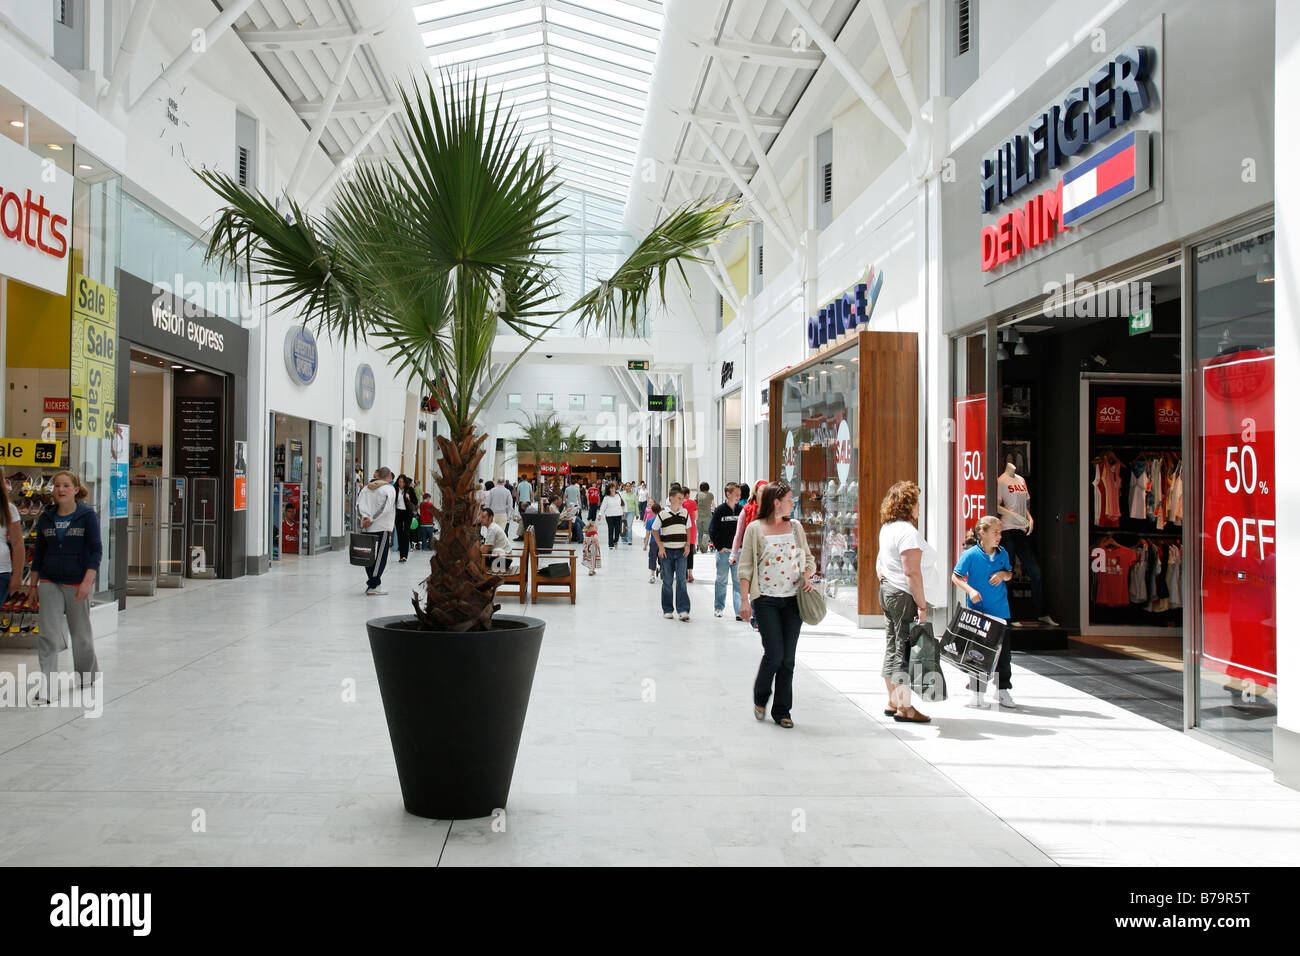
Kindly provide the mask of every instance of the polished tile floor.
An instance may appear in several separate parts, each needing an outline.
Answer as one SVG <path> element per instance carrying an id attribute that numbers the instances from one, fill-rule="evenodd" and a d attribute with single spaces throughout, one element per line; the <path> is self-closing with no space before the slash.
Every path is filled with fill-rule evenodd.
<path id="1" fill-rule="evenodd" d="M 882 717 L 881 635 L 832 616 L 801 638 L 792 732 L 752 720 L 749 693 L 760 650 L 749 626 L 712 616 L 712 558 L 700 558 L 690 623 L 663 620 L 639 542 L 606 553 L 600 575 L 581 578 L 578 605 L 552 599 L 527 610 L 548 623 L 509 807 L 499 819 L 427 821 L 404 814 L 363 625 L 367 618 L 402 611 L 424 570 L 418 554 L 387 572 L 387 597 L 365 597 L 360 573 L 339 554 L 286 560 L 267 576 L 212 582 L 129 602 L 117 635 L 99 641 L 106 700 L 99 718 L 75 708 L 0 707 L 0 864 L 473 865 L 529 864 L 868 865 L 1233 864 L 1282 864 L 1300 859 L 1300 794 L 1275 784 L 1268 771 L 1041 675 L 1020 670 L 1014 685 L 1020 711 L 967 710 L 962 693 L 930 708 L 932 726 L 901 725 Z M 35 651 L 0 649 L 0 673 L 35 668 Z"/>

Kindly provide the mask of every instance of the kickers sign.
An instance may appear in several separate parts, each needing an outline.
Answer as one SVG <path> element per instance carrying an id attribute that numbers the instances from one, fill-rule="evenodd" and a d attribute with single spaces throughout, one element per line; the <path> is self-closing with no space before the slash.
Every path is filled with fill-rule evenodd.
<path id="1" fill-rule="evenodd" d="M 49 160 L 44 160 L 5 137 L 0 137 L 0 273 L 61 296 L 67 295 L 73 178 Z"/>

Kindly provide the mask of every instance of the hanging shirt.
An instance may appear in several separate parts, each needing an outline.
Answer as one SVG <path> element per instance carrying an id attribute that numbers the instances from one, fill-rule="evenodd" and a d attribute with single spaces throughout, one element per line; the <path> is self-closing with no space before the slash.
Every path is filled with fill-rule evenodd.
<path id="1" fill-rule="evenodd" d="M 1138 558 L 1137 553 L 1130 549 L 1117 546 L 1107 546 L 1102 549 L 1104 553 L 1103 569 L 1099 572 L 1093 571 L 1096 604 L 1103 606 L 1121 607 L 1130 604 L 1129 583 L 1129 572 L 1132 565 Z"/>
<path id="2" fill-rule="evenodd" d="M 1009 509 L 1007 513 L 1000 514 L 1004 530 L 1028 530 L 1029 524 L 1026 519 L 1030 495 L 1025 480 L 1020 476 L 1009 477 L 1005 474 L 998 477 L 998 502 L 999 506 Z"/>
<path id="3" fill-rule="evenodd" d="M 1183 485 L 1181 463 L 1175 466 L 1170 487 L 1168 503 L 1166 509 L 1166 515 L 1168 523 L 1180 525 L 1183 523 Z"/>
<path id="4" fill-rule="evenodd" d="M 1149 517 L 1156 518 L 1161 527 L 1164 523 L 1160 521 L 1164 508 L 1164 503 L 1162 479 L 1162 462 L 1159 458 L 1151 460 L 1148 464 L 1149 481 L 1147 501 Z"/>
<path id="5" fill-rule="evenodd" d="M 1135 550 L 1136 558 L 1129 571 L 1129 603 L 1136 604 L 1144 604 L 1148 599 L 1147 572 L 1148 568 L 1149 554 L 1148 550 L 1144 543 L 1140 543 Z"/>
<path id="6" fill-rule="evenodd" d="M 1102 467 L 1099 461 L 1094 461 L 1094 477 L 1091 483 L 1093 491 L 1093 508 L 1092 513 L 1096 522 L 1100 523 L 1103 510 L 1102 479 Z"/>
<path id="7" fill-rule="evenodd" d="M 1101 464 L 1102 509 L 1097 522 L 1099 526 L 1118 527 L 1121 513 L 1120 496 L 1122 481 L 1121 471 L 1123 466 L 1117 461 Z"/>
<path id="8" fill-rule="evenodd" d="M 990 584 L 989 578 L 995 573 L 1012 570 L 1009 558 L 1005 549 L 999 546 L 991 556 L 976 544 L 964 551 L 957 561 L 954 571 L 956 575 L 965 579 L 967 584 L 980 594 L 981 600 L 977 605 L 967 595 L 967 605 L 984 613 L 1007 620 L 1011 618 L 1006 583 Z"/>
<path id="9" fill-rule="evenodd" d="M 1166 574 L 1166 580 L 1169 596 L 1169 608 L 1182 608 L 1181 579 L 1182 554 L 1181 549 L 1178 545 L 1171 544 L 1168 549 L 1168 556 Z"/>
<path id="10" fill-rule="evenodd" d="M 1149 517 L 1147 509 L 1147 497 L 1150 481 L 1147 471 L 1146 462 L 1141 459 L 1137 459 L 1132 462 L 1130 469 L 1129 504 L 1128 517 L 1139 520 L 1144 520 Z"/>

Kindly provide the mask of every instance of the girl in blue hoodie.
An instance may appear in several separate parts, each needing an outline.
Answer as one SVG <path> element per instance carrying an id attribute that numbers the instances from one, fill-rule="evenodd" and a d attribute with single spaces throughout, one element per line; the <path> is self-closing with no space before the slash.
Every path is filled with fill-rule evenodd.
<path id="1" fill-rule="evenodd" d="M 102 557 L 102 543 L 98 518 L 93 509 L 81 502 L 88 494 L 76 475 L 67 471 L 59 471 L 53 478 L 54 504 L 46 508 L 36 522 L 36 541 L 29 596 L 39 600 L 39 633 L 38 656 L 45 683 L 37 702 L 49 703 L 52 685 L 51 678 L 60 651 L 67 647 L 69 633 L 71 637 L 74 667 L 84 687 L 94 685 L 99 672 L 90 619 L 90 599 Z"/>

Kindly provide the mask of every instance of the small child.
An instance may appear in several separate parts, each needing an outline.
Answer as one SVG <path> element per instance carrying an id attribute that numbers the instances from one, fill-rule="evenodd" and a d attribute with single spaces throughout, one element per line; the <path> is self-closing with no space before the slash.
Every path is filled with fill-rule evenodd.
<path id="1" fill-rule="evenodd" d="M 960 555 L 952 575 L 952 584 L 967 594 L 966 606 L 1009 622 L 1011 616 L 1006 584 L 1014 576 L 1007 552 L 1000 545 L 1002 526 L 999 518 L 986 514 L 967 533 L 965 541 L 966 550 Z M 996 677 L 996 700 L 1001 706 L 1013 708 L 1017 706 L 1009 693 L 1011 683 L 1011 648 L 1004 643 L 998 662 Z M 972 692 L 971 707 L 984 708 L 984 681 L 973 676 L 967 688 Z"/>
<path id="2" fill-rule="evenodd" d="M 643 550 L 647 550 L 650 542 L 650 523 L 652 519 L 652 514 L 657 512 L 657 507 L 653 498 L 647 498 L 646 505 L 643 512 L 642 519 L 645 530 L 645 537 L 643 543 Z"/>
<path id="3" fill-rule="evenodd" d="M 419 529 L 420 533 L 419 548 L 426 551 L 432 549 L 432 541 L 435 528 L 434 524 L 433 507 L 430 493 L 426 493 L 422 496 L 422 500 L 419 510 Z"/>
<path id="4" fill-rule="evenodd" d="M 584 532 L 584 539 L 582 564 L 589 568 L 589 576 L 594 576 L 601 563 L 601 554 L 597 522 L 592 521 L 586 524 Z"/>
<path id="5" fill-rule="evenodd" d="M 658 523 L 658 516 L 662 510 L 660 506 L 651 499 L 645 512 L 645 531 L 647 543 L 651 540 L 652 534 Z M 650 583 L 656 583 L 659 567 L 658 550 L 656 546 L 648 548 L 649 556 Z"/>

